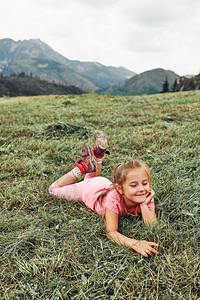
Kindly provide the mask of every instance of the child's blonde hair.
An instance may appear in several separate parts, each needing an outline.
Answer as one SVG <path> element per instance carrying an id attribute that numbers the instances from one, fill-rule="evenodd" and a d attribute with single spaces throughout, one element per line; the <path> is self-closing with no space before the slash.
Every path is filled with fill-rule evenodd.
<path id="1" fill-rule="evenodd" d="M 129 160 L 119 164 L 114 168 L 113 175 L 113 182 L 112 186 L 108 189 L 106 189 L 98 196 L 97 200 L 102 204 L 103 198 L 111 191 L 115 189 L 117 190 L 116 188 L 116 184 L 120 185 L 122 187 L 126 179 L 126 177 L 129 171 L 135 169 L 139 168 L 143 168 L 146 172 L 148 177 L 149 183 L 150 185 L 151 183 L 152 178 L 151 176 L 151 172 L 149 166 L 142 161 L 134 159 L 133 160 Z M 122 201 L 123 201 L 123 197 L 120 193 L 119 195 Z"/>

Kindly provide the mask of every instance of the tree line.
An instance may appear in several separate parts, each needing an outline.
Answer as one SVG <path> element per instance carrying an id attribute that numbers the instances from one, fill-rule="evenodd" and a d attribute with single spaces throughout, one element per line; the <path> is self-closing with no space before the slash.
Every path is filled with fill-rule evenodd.
<path id="1" fill-rule="evenodd" d="M 187 78 L 184 76 L 180 77 L 175 79 L 171 89 L 170 91 L 168 78 L 167 75 L 162 86 L 162 90 L 161 93 L 175 92 L 184 91 L 195 90 L 199 90 L 200 88 L 200 72 L 199 74 L 191 78 Z"/>
<path id="2" fill-rule="evenodd" d="M 75 86 L 69 85 L 63 83 L 49 82 L 39 78 L 38 76 L 34 76 L 30 73 L 31 74 L 26 74 L 22 72 L 18 74 L 13 74 L 6 76 L 1 73 L 0 76 L 0 97 L 2 97 L 29 96 L 45 95 L 54 94 L 58 95 L 65 94 L 72 94 L 79 95 L 85 92 L 79 88 Z"/>

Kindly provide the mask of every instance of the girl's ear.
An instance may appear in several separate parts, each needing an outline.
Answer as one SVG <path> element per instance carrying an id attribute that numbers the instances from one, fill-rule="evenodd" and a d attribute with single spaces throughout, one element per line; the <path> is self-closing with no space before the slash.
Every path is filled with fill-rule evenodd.
<path id="1" fill-rule="evenodd" d="M 121 185 L 117 184 L 115 184 L 115 187 L 118 192 L 122 195 L 123 193 L 123 189 Z"/>

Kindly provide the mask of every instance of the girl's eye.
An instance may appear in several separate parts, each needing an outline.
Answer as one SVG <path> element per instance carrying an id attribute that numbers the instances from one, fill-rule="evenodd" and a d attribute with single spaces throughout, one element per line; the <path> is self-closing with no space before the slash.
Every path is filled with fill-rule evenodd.
<path id="1" fill-rule="evenodd" d="M 149 182 L 144 182 L 143 185 L 147 185 L 148 183 Z"/>
<path id="2" fill-rule="evenodd" d="M 134 188 L 138 185 L 131 185 L 131 187 L 135 187 Z"/>

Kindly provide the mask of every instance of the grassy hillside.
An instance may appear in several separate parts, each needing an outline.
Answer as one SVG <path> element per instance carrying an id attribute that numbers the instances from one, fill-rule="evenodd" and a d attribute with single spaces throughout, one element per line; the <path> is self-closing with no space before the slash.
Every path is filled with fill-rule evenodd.
<path id="1" fill-rule="evenodd" d="M 200 118 L 199 114 L 200 100 L 200 91 L 129 97 L 100 96 L 96 95 L 20 97 L 0 100 L 1 120 L 0 150 L 1 154 L 0 207 L 0 237 L 1 241 L 0 254 L 0 299 L 111 299 L 144 299 L 148 300 L 163 299 L 199 299 L 200 242 L 199 227 L 200 211 L 199 192 L 200 169 L 199 144 Z M 120 231 L 131 237 L 159 242 L 160 246 L 160 254 L 146 259 L 141 257 L 127 248 L 112 243 L 106 236 L 103 219 L 80 203 L 58 199 L 48 194 L 48 188 L 51 183 L 74 166 L 74 162 L 86 141 L 93 142 L 92 134 L 95 129 L 104 129 L 110 138 L 110 148 L 111 154 L 104 159 L 102 174 L 110 179 L 113 167 L 120 161 L 134 157 L 145 160 L 151 167 L 153 175 L 153 187 L 156 193 L 155 199 L 158 222 L 152 227 L 142 225 L 141 217 L 123 217 L 120 221 Z"/>

